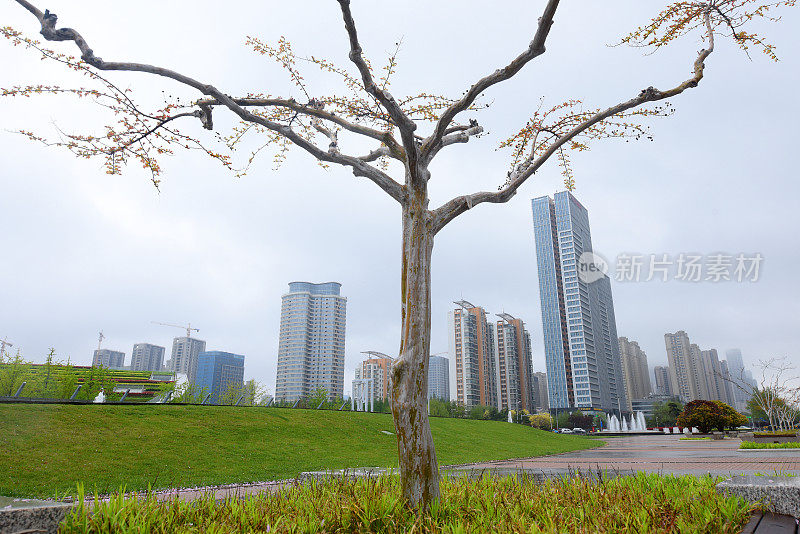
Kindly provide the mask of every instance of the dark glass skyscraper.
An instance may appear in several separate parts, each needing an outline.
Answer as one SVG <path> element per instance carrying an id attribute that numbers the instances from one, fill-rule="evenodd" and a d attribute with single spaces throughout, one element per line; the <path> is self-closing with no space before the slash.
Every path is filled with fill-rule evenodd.
<path id="1" fill-rule="evenodd" d="M 617 336 L 612 294 L 609 278 L 601 272 L 592 272 L 591 276 L 579 275 L 579 264 L 583 254 L 593 253 L 587 209 L 570 193 L 565 191 L 555 194 L 553 199 L 546 196 L 533 199 L 532 204 L 547 375 L 548 397 L 551 408 L 579 408 L 609 411 L 627 408 Z"/>

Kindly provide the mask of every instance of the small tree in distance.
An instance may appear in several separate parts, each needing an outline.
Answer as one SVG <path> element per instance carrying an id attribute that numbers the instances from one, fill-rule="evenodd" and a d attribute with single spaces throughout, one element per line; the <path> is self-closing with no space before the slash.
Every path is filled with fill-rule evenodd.
<path id="1" fill-rule="evenodd" d="M 431 297 L 431 259 L 435 235 L 455 218 L 482 203 L 507 203 L 533 174 L 555 155 L 562 168 L 568 190 L 575 186 L 568 159 L 570 150 L 585 150 L 591 141 L 604 138 L 638 138 L 648 135 L 642 119 L 669 114 L 671 107 L 665 101 L 699 85 L 704 76 L 705 62 L 715 49 L 715 37 L 730 36 L 744 50 L 755 46 L 775 60 L 773 47 L 744 28 L 754 18 L 768 16 L 772 8 L 795 4 L 790 0 L 765 3 L 757 0 L 678 1 L 668 5 L 654 19 L 622 39 L 622 43 L 657 50 L 686 35 L 699 35 L 706 44 L 691 61 L 690 76 L 665 89 L 633 87 L 629 99 L 596 109 L 584 108 L 581 102 L 570 98 L 551 108 L 534 110 L 523 127 L 500 144 L 513 152 L 510 168 L 489 190 L 460 195 L 433 209 L 429 204 L 430 163 L 448 146 L 466 142 L 485 133 L 474 115 L 484 107 L 479 98 L 492 87 L 510 79 L 544 53 L 560 0 L 545 0 L 529 47 L 497 70 L 475 81 L 458 99 L 423 93 L 399 98 L 388 92 L 396 63 L 394 55 L 379 77 L 364 56 L 349 0 L 338 0 L 349 44 L 349 56 L 356 73 L 312 55 L 308 62 L 340 78 L 348 96 L 315 94 L 305 83 L 290 44 L 281 38 L 275 46 L 251 37 L 247 45 L 282 64 L 298 89 L 298 99 L 268 96 L 260 87 L 247 94 L 231 96 L 225 90 L 181 72 L 154 65 L 102 60 L 77 30 L 57 27 L 57 16 L 24 0 L 15 1 L 37 18 L 45 40 L 74 42 L 80 52 L 80 60 L 52 51 L 10 27 L 1 30 L 7 38 L 86 75 L 98 88 L 67 89 L 37 85 L 4 89 L 7 96 L 41 93 L 68 93 L 92 98 L 113 112 L 117 122 L 109 125 L 103 135 L 67 134 L 53 143 L 32 132 L 21 132 L 32 139 L 67 148 L 80 157 L 103 157 L 108 172 L 117 174 L 126 162 L 136 160 L 152 172 L 153 183 L 158 184 L 160 157 L 176 148 L 199 148 L 232 169 L 230 156 L 207 148 L 203 141 L 184 134 L 175 127 L 181 119 L 198 119 L 208 131 L 214 129 L 213 114 L 228 110 L 241 122 L 223 141 L 232 150 L 246 133 L 256 132 L 281 153 L 291 144 L 302 149 L 324 165 L 335 164 L 350 168 L 354 175 L 368 179 L 399 204 L 402 221 L 401 292 L 401 334 L 399 356 L 392 368 L 391 404 L 396 430 L 403 495 L 412 506 L 424 508 L 439 496 L 438 466 L 427 415 L 428 360 L 430 353 Z M 161 109 L 147 113 L 136 106 L 131 96 L 98 72 L 103 71 L 135 71 L 171 79 L 203 95 L 188 106 L 168 100 Z M 344 154 L 339 138 L 348 135 L 371 141 L 374 148 L 365 155 Z"/>
<path id="2" fill-rule="evenodd" d="M 682 413 L 677 419 L 677 425 L 684 427 L 696 427 L 702 433 L 708 433 L 715 428 L 722 432 L 726 428 L 734 428 L 746 424 L 747 420 L 746 417 L 736 411 L 727 404 L 720 401 L 695 400 L 686 404 Z"/>

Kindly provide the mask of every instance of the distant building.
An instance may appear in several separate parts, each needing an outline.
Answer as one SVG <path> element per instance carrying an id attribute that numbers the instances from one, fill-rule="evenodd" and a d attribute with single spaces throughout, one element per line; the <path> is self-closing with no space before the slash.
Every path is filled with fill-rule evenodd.
<path id="1" fill-rule="evenodd" d="M 200 353 L 206 350 L 206 342 L 202 340 L 184 336 L 174 338 L 171 357 L 166 368 L 173 372 L 187 375 L 189 382 L 196 383 L 197 358 Z"/>
<path id="2" fill-rule="evenodd" d="M 618 341 L 624 380 L 628 402 L 628 409 L 632 410 L 632 399 L 644 399 L 652 393 L 647 356 L 641 349 L 636 341 L 629 340 L 625 337 L 620 337 Z"/>
<path id="3" fill-rule="evenodd" d="M 601 271 L 579 272 L 579 267 L 596 265 L 582 260 L 593 253 L 588 211 L 569 191 L 555 193 L 554 198 L 540 197 L 532 200 L 533 219 L 549 398 L 550 408 L 577 408 L 609 411 L 628 408 L 621 365 L 610 279 Z"/>
<path id="4" fill-rule="evenodd" d="M 345 346 L 346 311 L 347 299 L 340 294 L 341 284 L 336 282 L 321 283 L 291 282 L 287 293 L 282 296 L 281 316 L 278 351 L 276 388 L 276 401 L 294 401 L 300 398 L 313 396 L 318 387 L 327 390 L 329 401 L 343 397 Z"/>
<path id="5" fill-rule="evenodd" d="M 726 357 L 730 378 L 735 383 L 731 384 L 734 395 L 735 408 L 741 412 L 745 411 L 749 396 L 747 392 L 755 384 L 749 371 L 745 370 L 741 350 L 737 348 L 726 350 Z M 740 386 L 744 386 L 743 390 Z"/>
<path id="6" fill-rule="evenodd" d="M 121 370 L 125 368 L 125 353 L 108 349 L 99 349 L 94 351 L 93 357 L 92 366 L 101 366 L 112 369 Z"/>
<path id="7" fill-rule="evenodd" d="M 198 354 L 195 380 L 195 384 L 200 388 L 205 388 L 207 393 L 211 394 L 209 401 L 214 404 L 218 404 L 221 396 L 233 388 L 241 388 L 243 384 L 244 366 L 244 356 L 220 351 L 205 351 Z"/>
<path id="8" fill-rule="evenodd" d="M 495 347 L 497 378 L 498 403 L 497 408 L 501 410 L 523 410 L 534 411 L 534 404 L 532 374 L 532 362 L 530 337 L 522 320 L 505 313 L 501 313 L 496 324 Z"/>
<path id="9" fill-rule="evenodd" d="M 707 400 L 718 400 L 733 405 L 735 400 L 728 400 L 722 369 L 716 349 L 700 350 L 701 359 L 708 395 Z"/>
<path id="10" fill-rule="evenodd" d="M 450 398 L 449 359 L 442 356 L 431 356 L 429 360 L 428 395 L 429 398 L 436 398 L 449 402 Z"/>
<path id="11" fill-rule="evenodd" d="M 534 396 L 535 410 L 540 411 L 549 410 L 548 392 L 547 385 L 547 378 L 545 372 L 534 372 L 532 376 Z"/>
<path id="12" fill-rule="evenodd" d="M 698 345 L 691 343 L 687 334 L 683 330 L 678 332 L 665 334 L 665 344 L 669 361 L 670 377 L 670 386 L 673 394 L 678 395 L 682 402 L 689 402 L 693 400 L 716 400 L 725 402 L 735 407 L 737 403 L 735 393 L 730 382 L 726 378 L 732 375 L 730 362 L 722 363 L 719 359 L 716 349 L 702 350 Z"/>
<path id="13" fill-rule="evenodd" d="M 477 405 L 498 407 L 497 374 L 494 350 L 495 345 L 494 340 L 495 335 L 494 326 L 487 319 L 485 309 L 463 300 L 455 302 L 458 306 L 455 310 L 448 312 L 449 332 L 449 353 L 455 357 L 456 382 L 456 402 L 470 408 Z"/>
<path id="14" fill-rule="evenodd" d="M 131 361 L 131 370 L 136 371 L 154 371 L 152 372 L 162 371 L 165 352 L 165 347 L 163 347 L 147 343 L 138 343 L 133 346 Z"/>
<path id="15" fill-rule="evenodd" d="M 676 331 L 678 332 L 665 334 L 665 345 L 667 354 L 670 377 L 670 388 L 673 394 L 678 396 L 681 401 L 685 403 L 700 398 L 695 370 L 696 366 L 694 361 L 695 357 L 690 347 L 691 343 L 685 331 Z"/>
<path id="16" fill-rule="evenodd" d="M 673 396 L 661 395 L 651 395 L 642 399 L 634 399 L 632 402 L 632 412 L 643 412 L 646 417 L 649 418 L 654 416 L 654 408 L 656 404 L 663 404 L 677 399 Z M 655 420 L 656 426 L 658 426 L 659 422 Z"/>
<path id="17" fill-rule="evenodd" d="M 670 375 L 669 368 L 664 366 L 654 366 L 655 388 L 655 395 L 672 396 L 673 392 L 670 385 Z"/>
<path id="18" fill-rule="evenodd" d="M 729 369 L 728 362 L 725 360 L 721 360 L 720 365 L 723 382 L 723 384 L 726 394 L 728 400 L 726 402 L 732 407 L 736 408 L 736 397 L 735 392 L 736 386 L 733 384 Z"/>
<path id="19" fill-rule="evenodd" d="M 393 362 L 392 358 L 384 354 L 376 352 L 368 352 L 372 357 L 362 361 L 355 369 L 355 380 L 370 379 L 374 379 L 372 394 L 375 399 L 380 400 L 386 400 L 389 398 L 391 385 L 391 375 L 390 370 Z"/>

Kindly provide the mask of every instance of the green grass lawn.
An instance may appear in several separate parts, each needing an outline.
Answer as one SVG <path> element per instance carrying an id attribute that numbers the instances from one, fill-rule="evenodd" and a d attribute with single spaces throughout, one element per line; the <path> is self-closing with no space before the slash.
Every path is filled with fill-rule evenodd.
<path id="1" fill-rule="evenodd" d="M 206 485 L 291 478 L 302 471 L 372 466 L 396 467 L 396 437 L 380 431 L 394 431 L 390 415 L 293 409 L 177 406 L 28 405 L 0 403 L 0 496 L 47 497 L 74 490 L 78 482 L 84 483 L 87 491 L 111 492 L 123 486 L 129 490 Z M 440 465 L 545 455 L 600 446 L 601 442 L 577 436 L 561 435 L 503 422 L 432 418 L 431 425 Z"/>

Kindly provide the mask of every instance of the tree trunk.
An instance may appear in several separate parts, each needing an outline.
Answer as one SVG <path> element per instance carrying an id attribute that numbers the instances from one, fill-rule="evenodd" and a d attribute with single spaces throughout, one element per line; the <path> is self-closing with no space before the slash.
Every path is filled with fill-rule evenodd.
<path id="1" fill-rule="evenodd" d="M 403 495 L 409 504 L 419 510 L 423 510 L 439 497 L 439 481 L 438 466 L 427 413 L 431 314 L 430 305 L 430 287 L 431 283 L 430 264 L 433 242 L 433 233 L 430 227 L 431 215 L 427 208 L 427 191 L 413 191 L 403 207 L 402 268 L 402 328 L 400 354 L 392 369 L 392 410 L 398 443 L 399 461 Z"/>

